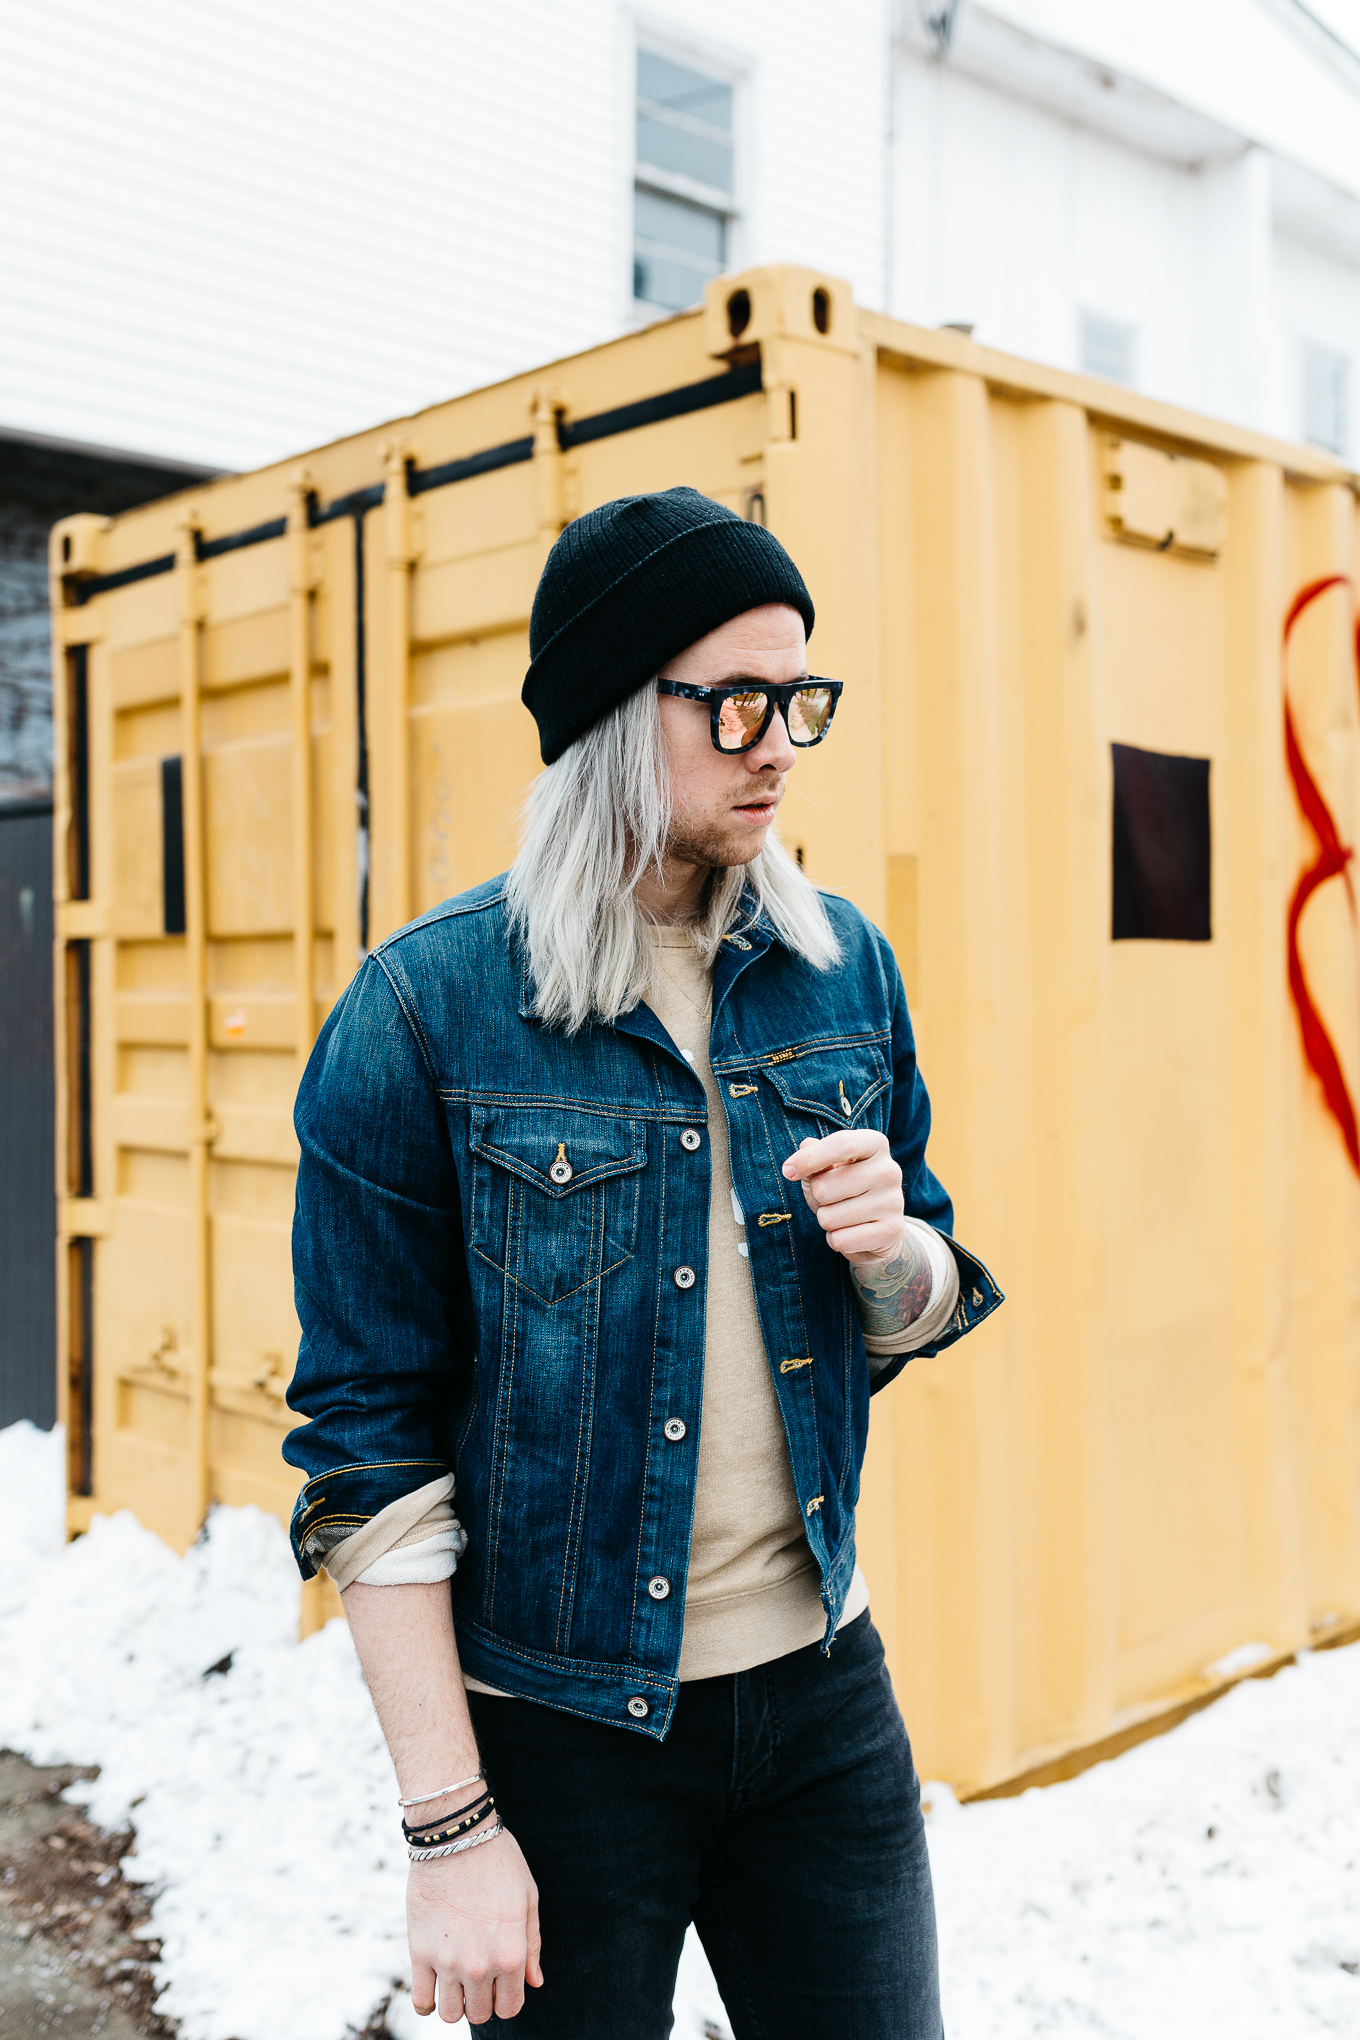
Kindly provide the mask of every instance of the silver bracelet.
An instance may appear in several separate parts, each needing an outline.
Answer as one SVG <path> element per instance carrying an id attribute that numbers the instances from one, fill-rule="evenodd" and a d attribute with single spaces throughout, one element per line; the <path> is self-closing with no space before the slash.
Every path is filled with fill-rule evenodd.
<path id="1" fill-rule="evenodd" d="M 484 1781 L 485 1773 L 479 1770 L 474 1776 L 458 1781 L 429 1794 L 398 1800 L 398 1806 L 403 1809 L 427 1803 L 467 1787 L 474 1783 Z"/>
<path id="2" fill-rule="evenodd" d="M 498 1819 L 491 1827 L 470 1834 L 445 1846 L 427 1849 L 408 1848 L 409 1861 L 421 1862 L 449 1856 L 476 1847 L 494 1838 L 505 1830 Z"/>

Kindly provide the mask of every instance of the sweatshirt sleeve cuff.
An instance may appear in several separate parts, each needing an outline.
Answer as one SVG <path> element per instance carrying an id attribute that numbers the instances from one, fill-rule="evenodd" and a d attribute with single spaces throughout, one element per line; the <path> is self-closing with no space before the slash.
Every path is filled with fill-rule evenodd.
<path id="1" fill-rule="evenodd" d="M 909 1216 L 904 1221 L 906 1227 L 919 1241 L 928 1258 L 932 1275 L 932 1288 L 925 1308 L 919 1317 L 901 1331 L 888 1336 L 864 1335 L 864 1344 L 872 1365 L 875 1356 L 883 1359 L 910 1354 L 935 1340 L 948 1323 L 956 1307 L 959 1294 L 959 1271 L 955 1258 L 943 1236 L 923 1221 Z"/>
<path id="2" fill-rule="evenodd" d="M 392 1573 L 399 1554 L 432 1543 L 439 1544 L 441 1562 L 451 1560 L 444 1572 L 433 1577 L 449 1577 L 467 1540 L 453 1513 L 450 1500 L 455 1486 L 452 1472 L 444 1472 L 433 1480 L 394 1499 L 355 1530 L 331 1544 L 320 1560 L 340 1590 L 360 1579 L 374 1566 L 387 1561 L 386 1571 Z M 374 1579 L 371 1584 L 405 1584 L 404 1578 Z M 424 1553 L 416 1564 L 428 1564 L 431 1554 Z"/>

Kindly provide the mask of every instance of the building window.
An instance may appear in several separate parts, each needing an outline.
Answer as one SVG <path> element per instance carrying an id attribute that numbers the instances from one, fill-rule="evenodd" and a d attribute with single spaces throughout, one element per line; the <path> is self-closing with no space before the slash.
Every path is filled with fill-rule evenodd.
<path id="1" fill-rule="evenodd" d="M 1348 405 L 1349 363 L 1346 356 L 1324 346 L 1306 342 L 1302 351 L 1303 391 L 1303 437 L 1308 442 L 1340 456 L 1347 453 L 1349 433 Z"/>
<path id="2" fill-rule="evenodd" d="M 634 202 L 633 292 L 637 301 L 675 311 L 700 301 L 706 281 L 728 267 L 730 232 L 734 216 L 733 137 L 733 87 L 731 82 L 642 47 L 637 58 L 636 159 Z"/>
<path id="3" fill-rule="evenodd" d="M 1082 312 L 1080 319 L 1080 364 L 1083 372 L 1130 385 L 1134 383 L 1136 329 L 1132 325 L 1090 312 Z"/>

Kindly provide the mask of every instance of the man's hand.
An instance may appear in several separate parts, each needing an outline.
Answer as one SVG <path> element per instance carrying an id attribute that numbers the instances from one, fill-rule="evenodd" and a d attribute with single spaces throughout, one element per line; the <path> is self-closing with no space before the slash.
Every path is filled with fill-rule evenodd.
<path id="1" fill-rule="evenodd" d="M 535 1988 L 542 1984 L 537 1889 L 515 1839 L 507 1831 L 482 1847 L 410 1866 L 407 1911 L 414 2010 L 426 2015 L 437 2007 L 442 2020 L 453 2024 L 465 2015 L 472 2026 L 484 2025 L 494 2014 L 503 2019 L 513 2018 L 523 2007 L 526 1983 Z"/>
<path id="2" fill-rule="evenodd" d="M 453 2023 L 466 2014 L 473 2025 L 515 2016 L 523 2005 L 525 1987 L 542 1985 L 537 1889 L 515 1838 L 504 1831 L 481 1846 L 410 1865 L 407 1908 L 414 2008 L 424 2015 L 438 2007 L 441 2019 Z M 410 1818 L 418 1822 L 451 1819 L 474 1800 L 479 1759 L 457 1655 L 448 1582 L 382 1587 L 354 1582 L 343 1591 L 344 1606 L 362 1669 L 385 1735 L 403 1796 L 431 1794 L 441 1779 L 464 1780 L 457 1793 L 422 1799 Z"/>
<path id="3" fill-rule="evenodd" d="M 876 1337 L 896 1338 L 925 1311 L 934 1285 L 929 1258 L 919 1239 L 906 1227 L 901 1171 L 883 1134 L 866 1129 L 838 1132 L 822 1139 L 806 1139 L 782 1167 L 786 1178 L 800 1181 L 806 1201 L 816 1214 L 829 1246 L 848 1260 L 863 1332 Z"/>
<path id="4" fill-rule="evenodd" d="M 806 1138 L 782 1166 L 785 1178 L 801 1182 L 805 1200 L 817 1216 L 829 1246 L 856 1267 L 889 1260 L 901 1253 L 905 1216 L 901 1169 L 893 1157 L 885 1134 L 869 1129 L 839 1131 L 821 1139 Z"/>

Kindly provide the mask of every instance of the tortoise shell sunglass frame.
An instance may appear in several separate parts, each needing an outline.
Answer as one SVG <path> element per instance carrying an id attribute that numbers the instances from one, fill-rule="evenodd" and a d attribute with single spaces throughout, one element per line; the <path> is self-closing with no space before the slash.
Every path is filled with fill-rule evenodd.
<path id="1" fill-rule="evenodd" d="M 782 711 L 791 744 L 807 749 L 821 742 L 829 730 L 844 683 L 811 675 L 797 682 L 776 684 L 739 683 L 717 686 L 693 685 L 662 679 L 655 681 L 659 693 L 710 704 L 710 734 L 714 749 L 724 756 L 738 755 L 755 747 L 765 736 L 777 707 Z M 739 733 L 740 742 L 723 742 L 724 734 Z M 812 701 L 798 703 L 798 696 L 814 696 Z"/>

